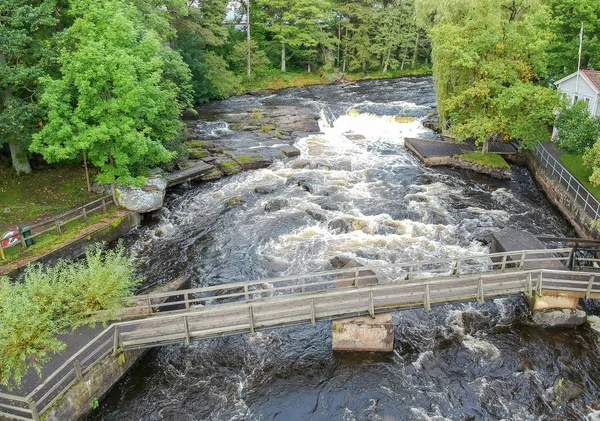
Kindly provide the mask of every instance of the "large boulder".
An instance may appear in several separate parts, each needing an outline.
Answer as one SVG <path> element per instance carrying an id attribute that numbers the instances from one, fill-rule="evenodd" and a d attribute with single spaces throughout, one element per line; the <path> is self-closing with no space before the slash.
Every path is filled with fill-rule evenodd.
<path id="1" fill-rule="evenodd" d="M 541 327 L 575 327 L 583 324 L 588 320 L 585 311 L 577 309 L 553 309 L 551 310 L 537 310 L 533 312 L 532 317 L 534 324 Z"/>
<path id="2" fill-rule="evenodd" d="M 158 176 L 154 176 L 149 178 L 145 185 L 141 187 L 133 187 L 129 186 L 123 187 L 118 187 L 116 191 L 119 203 L 123 208 L 140 213 L 145 213 L 154 211 L 159 209 L 163 206 L 163 202 L 167 186 L 167 182 L 162 178 Z"/>

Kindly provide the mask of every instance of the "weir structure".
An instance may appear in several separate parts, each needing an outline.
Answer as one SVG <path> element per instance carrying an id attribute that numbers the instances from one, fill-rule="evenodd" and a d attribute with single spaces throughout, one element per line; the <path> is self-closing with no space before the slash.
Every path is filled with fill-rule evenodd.
<path id="1" fill-rule="evenodd" d="M 138 319 L 113 323 L 70 358 L 26 396 L 0 393 L 0 419 L 38 420 L 52 409 L 70 389 L 81 385 L 83 390 L 92 383 L 88 376 L 110 359 L 122 359 L 145 348 L 178 343 L 188 343 L 205 338 L 244 333 L 256 334 L 256 330 L 305 323 L 316 325 L 317 321 L 360 316 L 374 317 L 394 310 L 423 307 L 429 311 L 435 305 L 476 300 L 481 303 L 488 299 L 522 294 L 530 300 L 548 295 L 575 298 L 600 298 L 600 272 L 578 272 L 543 268 L 551 263 L 564 265 L 573 258 L 573 248 L 513 251 L 482 255 L 380 266 L 360 267 L 293 276 L 150 294 L 141 303 L 138 296 L 124 302 L 124 313 L 135 314 Z M 364 279 L 372 279 L 375 272 L 379 284 L 364 284 Z M 340 275 L 348 283 L 339 288 Z M 532 264 L 541 268 L 531 269 Z"/>

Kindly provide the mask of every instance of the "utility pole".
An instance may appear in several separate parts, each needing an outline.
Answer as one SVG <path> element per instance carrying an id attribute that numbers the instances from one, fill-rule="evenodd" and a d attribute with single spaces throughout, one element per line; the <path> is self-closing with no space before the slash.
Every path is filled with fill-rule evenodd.
<path id="1" fill-rule="evenodd" d="M 246 0 L 246 21 L 247 31 L 246 29 L 247 37 L 247 77 L 250 81 L 252 68 L 251 67 L 251 38 L 250 15 L 250 0 Z"/>

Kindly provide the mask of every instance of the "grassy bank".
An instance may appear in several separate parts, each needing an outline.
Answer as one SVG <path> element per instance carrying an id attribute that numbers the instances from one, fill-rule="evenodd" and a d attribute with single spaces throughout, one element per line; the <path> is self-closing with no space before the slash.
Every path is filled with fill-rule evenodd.
<path id="1" fill-rule="evenodd" d="M 44 169 L 35 170 L 31 174 L 19 176 L 9 167 L 0 167 L 0 231 L 3 232 L 20 224 L 31 223 L 59 214 L 71 208 L 77 207 L 101 197 L 86 191 L 85 177 L 83 170 L 80 165 L 62 165 L 60 166 L 50 166 Z"/>
<path id="2" fill-rule="evenodd" d="M 494 153 L 488 153 L 484 154 L 480 152 L 466 152 L 456 156 L 456 158 L 484 166 L 494 168 L 510 168 L 510 166 L 504 159 L 501 155 Z"/>
<path id="3" fill-rule="evenodd" d="M 378 72 L 338 73 L 326 74 L 322 72 L 290 72 L 272 71 L 267 74 L 244 84 L 242 88 L 243 92 L 248 92 L 264 90 L 277 90 L 287 88 L 328 84 L 334 82 L 342 77 L 347 80 L 352 81 L 357 81 L 367 79 L 389 79 L 407 76 L 422 76 L 431 74 L 431 68 L 426 66 L 402 70 L 392 71 L 384 73 Z"/>
<path id="4" fill-rule="evenodd" d="M 114 205 L 107 206 L 107 214 L 100 211 L 89 216 L 86 223 L 81 218 L 61 226 L 61 234 L 51 231 L 40 235 L 34 238 L 34 244 L 24 249 L 19 245 L 4 249 L 5 260 L 0 260 L 0 267 L 15 262 L 46 254 L 57 246 L 67 242 L 72 239 L 88 234 L 104 225 L 108 221 L 126 212 L 118 208 Z"/>
<path id="5" fill-rule="evenodd" d="M 583 159 L 581 155 L 569 154 L 563 154 L 560 158 L 560 160 L 563 164 L 576 179 L 598 200 L 600 201 L 600 186 L 593 186 L 589 181 L 593 171 L 583 165 Z"/>

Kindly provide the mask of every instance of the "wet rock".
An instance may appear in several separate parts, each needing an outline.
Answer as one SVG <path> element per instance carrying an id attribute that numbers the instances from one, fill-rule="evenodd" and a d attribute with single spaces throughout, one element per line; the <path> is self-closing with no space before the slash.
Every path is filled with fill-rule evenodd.
<path id="1" fill-rule="evenodd" d="M 575 399 L 580 396 L 583 391 L 584 390 L 580 387 L 576 385 L 572 384 L 568 384 L 565 389 L 565 393 L 567 400 L 571 401 Z"/>
<path id="2" fill-rule="evenodd" d="M 302 169 L 309 168 L 311 167 L 311 163 L 312 162 L 307 159 L 298 159 L 289 163 L 289 167 L 295 169 Z"/>
<path id="3" fill-rule="evenodd" d="M 192 149 L 201 149 L 205 150 L 209 149 L 213 149 L 216 147 L 214 142 L 210 141 L 200 140 L 190 140 L 186 142 L 187 146 Z"/>
<path id="4" fill-rule="evenodd" d="M 271 212 L 280 210 L 285 207 L 288 206 L 288 201 L 284 199 L 274 199 L 272 200 L 271 200 L 265 205 L 264 210 L 268 212 Z"/>
<path id="5" fill-rule="evenodd" d="M 228 157 L 220 157 L 215 161 L 215 165 L 221 170 L 221 172 L 227 175 L 233 175 L 239 173 L 242 169 L 237 162 L 232 159 Z"/>
<path id="6" fill-rule="evenodd" d="M 542 327 L 575 327 L 581 325 L 587 321 L 587 315 L 583 310 L 573 309 L 555 309 L 551 310 L 537 310 L 533 312 L 532 319 L 535 325 Z"/>
<path id="7" fill-rule="evenodd" d="M 351 261 L 353 260 L 352 258 L 343 256 L 337 256 L 330 260 L 330 263 L 334 269 L 338 270 L 341 269 Z"/>
<path id="8" fill-rule="evenodd" d="M 360 134 L 351 133 L 347 133 L 343 135 L 348 139 L 352 141 L 361 141 L 366 140 L 366 137 Z"/>
<path id="9" fill-rule="evenodd" d="M 322 222 L 326 221 L 327 220 L 327 216 L 324 214 L 320 212 L 314 210 L 308 209 L 310 210 L 306 210 L 306 213 L 312 218 L 317 221 Z"/>
<path id="10" fill-rule="evenodd" d="M 287 145 L 289 146 L 284 146 L 279 148 L 279 149 L 285 156 L 289 158 L 293 157 L 300 156 L 300 152 L 301 153 L 299 149 L 293 146 Z"/>
<path id="11" fill-rule="evenodd" d="M 330 211 L 338 211 L 341 209 L 339 204 L 335 202 L 336 201 L 332 199 L 327 197 L 322 199 L 321 199 L 316 202 L 322 209 Z"/>
<path id="12" fill-rule="evenodd" d="M 225 207 L 228 209 L 232 209 L 230 208 L 238 207 L 244 204 L 245 202 L 241 197 L 237 196 L 231 198 L 226 202 Z"/>
<path id="13" fill-rule="evenodd" d="M 258 169 L 267 167 L 272 164 L 273 161 L 265 158 L 259 155 L 252 155 L 230 154 L 231 157 L 244 171 Z"/>
<path id="14" fill-rule="evenodd" d="M 156 176 L 148 179 L 145 185 L 141 187 L 134 187 L 128 186 L 122 187 L 118 187 L 116 191 L 119 203 L 123 208 L 140 213 L 147 213 L 159 209 L 163 206 L 163 202 L 167 186 L 167 182 L 161 177 Z"/>
<path id="15" fill-rule="evenodd" d="M 199 179 L 206 182 L 210 181 L 214 181 L 220 179 L 223 175 L 223 174 L 220 170 L 215 167 L 208 172 Z"/>
<path id="16" fill-rule="evenodd" d="M 302 188 L 306 191 L 310 193 L 313 193 L 313 188 L 309 181 L 307 179 L 303 178 L 295 177 L 293 177 L 287 180 L 286 184 L 287 186 L 294 185 L 296 185 Z"/>
<path id="17" fill-rule="evenodd" d="M 255 187 L 254 191 L 259 194 L 271 194 L 277 191 L 279 186 L 274 184 L 270 185 L 266 185 L 258 186 Z"/>
<path id="18" fill-rule="evenodd" d="M 329 222 L 328 227 L 329 230 L 335 233 L 348 233 L 354 231 L 352 224 L 348 220 L 342 219 L 336 219 L 334 220 Z"/>

